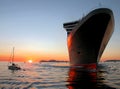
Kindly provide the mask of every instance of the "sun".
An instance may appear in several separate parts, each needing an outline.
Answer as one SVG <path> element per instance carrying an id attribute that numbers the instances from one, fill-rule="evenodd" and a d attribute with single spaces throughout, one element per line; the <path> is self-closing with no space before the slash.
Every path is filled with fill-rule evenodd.
<path id="1" fill-rule="evenodd" d="M 30 60 L 27 61 L 30 63 L 34 62 L 30 59 Z"/>

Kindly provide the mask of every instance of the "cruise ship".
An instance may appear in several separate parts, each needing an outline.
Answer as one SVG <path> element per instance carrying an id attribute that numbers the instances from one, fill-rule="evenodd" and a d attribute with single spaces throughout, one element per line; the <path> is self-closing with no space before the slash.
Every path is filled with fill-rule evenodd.
<path id="1" fill-rule="evenodd" d="M 90 65 L 95 64 L 95 65 L 99 62 L 102 55 L 107 44 L 111 37 L 114 30 L 114 18 L 112 10 L 108 8 L 98 8 L 93 10 L 81 19 L 80 20 L 64 23 L 63 26 L 66 29 L 67 33 L 67 43 L 69 55 L 70 62 L 71 66 L 88 65 L 88 64 Z"/>

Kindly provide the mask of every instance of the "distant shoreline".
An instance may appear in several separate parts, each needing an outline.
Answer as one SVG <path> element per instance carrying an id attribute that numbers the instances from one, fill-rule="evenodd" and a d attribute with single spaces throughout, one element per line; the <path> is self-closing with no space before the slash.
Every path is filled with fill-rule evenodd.
<path id="1" fill-rule="evenodd" d="M 103 61 L 106 62 L 120 62 L 120 60 L 105 60 L 107 61 Z"/>
<path id="2" fill-rule="evenodd" d="M 41 60 L 38 62 L 67 62 L 69 61 L 57 60 Z"/>

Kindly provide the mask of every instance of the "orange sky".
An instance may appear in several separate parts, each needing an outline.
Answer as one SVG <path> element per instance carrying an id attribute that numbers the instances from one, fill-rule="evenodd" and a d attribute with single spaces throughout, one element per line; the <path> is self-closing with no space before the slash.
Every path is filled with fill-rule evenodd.
<path id="1" fill-rule="evenodd" d="M 25 62 L 31 59 L 34 61 L 32 62 L 37 62 L 41 60 L 48 60 L 52 59 L 59 60 L 68 60 L 69 61 L 68 51 L 66 47 L 66 52 L 65 50 L 61 51 L 57 50 L 59 51 L 53 51 L 55 50 L 51 51 L 47 51 L 49 52 L 45 51 L 44 52 L 38 51 L 33 51 L 35 52 L 28 50 L 30 51 L 23 51 L 19 49 L 15 50 L 15 54 L 13 55 L 15 55 L 14 60 L 16 61 L 20 61 Z M 107 47 L 104 52 L 100 60 L 101 61 L 107 60 L 110 59 L 120 59 L 120 57 L 119 52 L 115 51 L 117 52 L 111 51 L 109 50 L 113 50 Z M 4 50 L 0 55 L 0 61 L 9 61 L 11 53 L 11 51 L 5 50 L 7 51 Z"/>
<path id="2" fill-rule="evenodd" d="M 42 60 L 48 60 L 52 59 L 59 60 L 68 60 L 68 56 L 66 51 L 66 53 L 64 52 L 65 53 L 59 52 L 33 52 L 35 53 L 31 52 L 29 52 L 25 51 L 27 52 L 19 51 L 17 52 L 15 52 L 14 55 L 15 56 L 14 59 L 16 61 L 23 61 L 24 62 L 30 60 L 30 59 L 34 61 L 32 62 L 36 62 Z M 0 57 L 0 61 L 9 61 L 10 59 L 10 57 L 11 53 L 8 53 L 6 50 L 6 52 L 1 54 Z"/>

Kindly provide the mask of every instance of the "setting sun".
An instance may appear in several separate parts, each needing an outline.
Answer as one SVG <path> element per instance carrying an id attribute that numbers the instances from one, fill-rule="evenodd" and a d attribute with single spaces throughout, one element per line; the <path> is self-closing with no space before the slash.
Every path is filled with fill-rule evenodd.
<path id="1" fill-rule="evenodd" d="M 30 63 L 34 62 L 30 59 L 30 60 L 27 61 Z"/>

